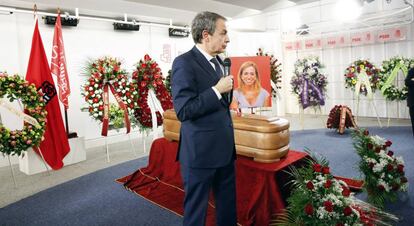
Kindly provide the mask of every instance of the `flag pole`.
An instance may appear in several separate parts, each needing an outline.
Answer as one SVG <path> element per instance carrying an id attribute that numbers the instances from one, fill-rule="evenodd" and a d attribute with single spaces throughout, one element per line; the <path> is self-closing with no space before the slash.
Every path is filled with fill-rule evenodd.
<path id="1" fill-rule="evenodd" d="M 68 118 L 66 106 L 64 110 L 65 115 L 65 119 L 66 131 L 68 138 L 69 136 L 69 129 Z"/>

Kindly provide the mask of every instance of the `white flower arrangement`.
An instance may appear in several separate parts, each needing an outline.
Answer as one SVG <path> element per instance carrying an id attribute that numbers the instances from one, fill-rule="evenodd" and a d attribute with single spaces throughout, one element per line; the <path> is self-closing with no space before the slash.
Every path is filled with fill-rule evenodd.
<path id="1" fill-rule="evenodd" d="M 404 161 L 402 157 L 395 156 L 393 151 L 389 150 L 389 148 L 392 144 L 392 142 L 377 135 L 373 135 L 371 136 L 367 130 L 356 130 L 353 134 L 354 142 L 354 146 L 361 159 L 359 166 L 359 168 L 365 179 L 364 188 L 368 194 L 368 201 L 378 207 L 383 208 L 385 200 L 396 201 L 397 197 L 398 197 L 397 192 L 406 192 L 408 187 L 408 182 L 404 170 Z"/>

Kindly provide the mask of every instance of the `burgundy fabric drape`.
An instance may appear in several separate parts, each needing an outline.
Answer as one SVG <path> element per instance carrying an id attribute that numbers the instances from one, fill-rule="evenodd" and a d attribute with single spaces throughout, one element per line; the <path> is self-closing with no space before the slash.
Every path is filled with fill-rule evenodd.
<path id="1" fill-rule="evenodd" d="M 289 188 L 285 184 L 289 179 L 285 170 L 289 170 L 287 166 L 294 164 L 301 164 L 307 155 L 306 153 L 294 151 L 289 151 L 288 155 L 275 163 L 261 163 L 255 162 L 250 158 L 238 156 L 236 162 L 236 182 L 238 222 L 242 225 L 253 225 L 264 226 L 269 224 L 273 214 L 279 213 L 285 208 L 285 201 Z M 132 174 L 119 179 L 117 181 L 124 184 L 127 189 L 160 206 L 182 216 L 183 214 L 183 206 L 184 192 L 181 179 L 179 163 L 175 161 L 175 159 L 179 143 L 167 141 L 164 137 L 153 141 L 150 153 L 148 166 L 137 170 Z M 209 205 L 206 225 L 215 225 L 214 208 L 213 198 L 210 198 L 211 207 Z"/>

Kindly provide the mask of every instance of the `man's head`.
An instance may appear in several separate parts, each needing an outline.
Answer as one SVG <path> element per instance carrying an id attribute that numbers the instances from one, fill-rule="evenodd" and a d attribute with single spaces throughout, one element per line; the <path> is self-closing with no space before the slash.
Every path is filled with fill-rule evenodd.
<path id="1" fill-rule="evenodd" d="M 191 29 L 194 42 L 202 48 L 208 53 L 213 56 L 214 56 L 225 51 L 227 44 L 229 40 L 227 33 L 226 23 L 226 18 L 218 14 L 211 12 L 202 12 L 198 14 L 193 20 Z"/>

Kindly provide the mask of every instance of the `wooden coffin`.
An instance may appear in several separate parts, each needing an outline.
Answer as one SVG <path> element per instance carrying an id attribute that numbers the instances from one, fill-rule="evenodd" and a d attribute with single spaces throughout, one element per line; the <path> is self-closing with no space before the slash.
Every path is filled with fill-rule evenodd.
<path id="1" fill-rule="evenodd" d="M 237 154 L 250 157 L 253 157 L 254 161 L 263 162 L 274 162 L 285 156 L 289 150 L 289 140 L 290 136 L 289 131 L 289 124 L 288 120 L 282 118 L 253 115 L 244 115 L 240 116 L 232 115 L 236 147 Z M 164 112 L 164 137 L 169 140 L 179 141 L 180 124 L 173 110 L 168 110 Z"/>

